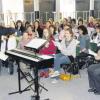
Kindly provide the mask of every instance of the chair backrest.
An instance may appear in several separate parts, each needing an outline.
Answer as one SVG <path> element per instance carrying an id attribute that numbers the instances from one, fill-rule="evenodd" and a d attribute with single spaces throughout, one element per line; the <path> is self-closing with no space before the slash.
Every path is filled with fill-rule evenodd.
<path id="1" fill-rule="evenodd" d="M 76 55 L 77 57 L 80 53 L 80 46 L 78 44 L 76 47 Z"/>

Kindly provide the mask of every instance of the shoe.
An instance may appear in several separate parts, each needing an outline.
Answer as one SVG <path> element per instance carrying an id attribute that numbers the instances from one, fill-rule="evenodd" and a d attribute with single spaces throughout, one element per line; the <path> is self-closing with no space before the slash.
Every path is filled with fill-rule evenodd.
<path id="1" fill-rule="evenodd" d="M 50 75 L 51 78 L 59 76 L 61 74 L 57 71 L 54 72 L 54 73 Z"/>
<path id="2" fill-rule="evenodd" d="M 92 88 L 87 91 L 89 92 L 93 92 L 97 89 L 92 89 Z"/>
<path id="3" fill-rule="evenodd" d="M 13 71 L 12 71 L 8 74 L 13 75 Z"/>
<path id="4" fill-rule="evenodd" d="M 95 95 L 100 95 L 100 91 L 99 93 L 96 89 L 94 92 Z"/>
<path id="5" fill-rule="evenodd" d="M 53 79 L 52 83 L 54 84 L 58 83 L 58 80 L 57 79 Z"/>
<path id="6" fill-rule="evenodd" d="M 45 74 L 43 71 L 39 73 L 41 74 L 38 76 L 43 77 L 44 77 L 44 73 Z"/>
<path id="7" fill-rule="evenodd" d="M 48 72 L 44 72 L 44 78 L 48 78 L 49 77 L 49 73 Z"/>

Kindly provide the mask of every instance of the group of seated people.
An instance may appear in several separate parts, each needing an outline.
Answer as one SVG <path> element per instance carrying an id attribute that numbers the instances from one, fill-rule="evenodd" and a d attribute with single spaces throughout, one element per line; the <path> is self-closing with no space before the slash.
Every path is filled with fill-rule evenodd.
<path id="1" fill-rule="evenodd" d="M 57 22 L 53 22 L 52 20 L 48 20 L 45 24 L 41 24 L 37 19 L 32 25 L 28 22 L 26 22 L 24 26 L 21 20 L 20 22 L 20 20 L 16 22 L 15 27 L 11 28 L 3 28 L 5 27 L 0 28 L 0 30 L 6 30 L 8 31 L 4 33 L 6 34 L 1 34 L 0 39 L 0 47 L 1 52 L 5 52 L 5 50 L 10 50 L 16 48 L 16 47 L 23 50 L 25 49 L 25 45 L 31 41 L 33 39 L 38 38 L 42 38 L 47 40 L 47 41 L 44 46 L 41 47 L 38 53 L 42 55 L 42 54 L 47 55 L 54 55 L 54 63 L 53 68 L 48 71 L 47 73 L 47 69 L 44 75 L 44 70 L 41 71 L 41 76 L 45 76 L 46 77 L 48 76 L 48 72 L 50 72 L 51 77 L 52 76 L 56 74 L 58 74 L 58 76 L 61 72 L 60 68 L 61 64 L 67 64 L 71 63 L 70 57 L 71 55 L 74 59 L 76 56 L 76 51 L 77 45 L 79 48 L 79 55 L 85 56 L 89 54 L 90 43 L 91 41 L 97 44 L 98 46 L 98 50 L 96 51 L 99 51 L 100 32 L 100 24 L 98 21 L 94 23 L 94 21 L 93 17 L 89 17 L 89 22 L 84 24 L 84 22 L 82 18 L 79 18 L 78 21 L 78 25 L 75 19 L 68 18 L 64 18 L 62 22 L 61 23 Z M 99 64 L 95 64 L 88 67 L 88 72 L 90 87 L 89 91 L 91 91 L 95 93 L 99 93 L 100 91 L 100 69 Z M 14 60 L 9 57 L 7 60 L 6 65 L 8 65 L 8 68 L 10 68 L 10 74 L 13 74 L 13 64 L 9 62 Z M 6 63 L 2 61 L 0 61 L 1 63 L 0 67 L 1 66 L 4 64 Z M 59 50 L 59 53 L 57 53 L 57 50 Z M 10 30 L 10 31 L 7 30 L 11 29 Z M 17 37 L 17 42 L 16 40 Z M 99 60 L 99 57 L 98 58 Z"/>

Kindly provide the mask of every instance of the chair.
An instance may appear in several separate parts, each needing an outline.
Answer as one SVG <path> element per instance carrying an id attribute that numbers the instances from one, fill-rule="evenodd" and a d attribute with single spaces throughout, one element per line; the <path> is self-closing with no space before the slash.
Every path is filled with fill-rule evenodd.
<path id="1" fill-rule="evenodd" d="M 87 68 L 90 64 L 91 62 L 92 64 L 93 58 L 94 56 L 90 54 L 82 52 L 81 54 L 80 51 L 79 45 L 77 45 L 76 50 L 76 56 L 78 64 L 81 70 L 82 69 Z M 89 49 L 90 49 L 95 52 L 97 52 L 97 44 L 92 42 L 90 42 Z M 82 66 L 85 65 L 84 67 Z"/>

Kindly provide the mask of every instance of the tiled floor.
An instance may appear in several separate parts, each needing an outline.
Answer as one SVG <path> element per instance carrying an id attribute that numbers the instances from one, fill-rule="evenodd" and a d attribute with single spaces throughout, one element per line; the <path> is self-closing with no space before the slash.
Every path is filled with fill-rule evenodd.
<path id="1" fill-rule="evenodd" d="M 48 90 L 48 92 L 47 92 L 44 90 L 42 90 L 42 93 L 40 95 L 41 99 L 39 100 L 43 100 L 45 98 L 50 98 L 50 100 L 100 100 L 100 95 L 95 95 L 92 93 L 88 93 L 88 88 L 89 88 L 88 84 L 88 80 L 87 73 L 86 69 L 81 71 L 81 78 L 77 78 L 73 80 L 67 81 L 58 80 L 58 83 L 54 84 L 51 83 L 53 79 L 49 78 L 45 79 L 43 77 L 40 81 L 41 84 L 45 86 Z M 17 89 L 18 84 L 17 79 L 17 73 L 15 72 L 16 73 L 12 76 L 8 75 L 7 70 L 8 69 L 3 68 L 2 73 L 0 76 L 0 100 L 31 100 L 31 95 L 33 94 L 32 91 L 25 92 L 21 94 L 8 95 L 9 92 L 16 91 Z M 26 81 L 24 79 L 22 82 L 22 88 L 27 85 Z"/>

